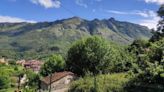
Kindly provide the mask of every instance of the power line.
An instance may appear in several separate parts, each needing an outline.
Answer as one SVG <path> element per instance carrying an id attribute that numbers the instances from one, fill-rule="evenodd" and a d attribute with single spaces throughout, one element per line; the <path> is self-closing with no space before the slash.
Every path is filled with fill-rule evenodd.
<path id="1" fill-rule="evenodd" d="M 67 8 L 62 5 L 61 6 L 64 10 L 68 12 L 74 16 L 78 16 L 78 15 Z"/>

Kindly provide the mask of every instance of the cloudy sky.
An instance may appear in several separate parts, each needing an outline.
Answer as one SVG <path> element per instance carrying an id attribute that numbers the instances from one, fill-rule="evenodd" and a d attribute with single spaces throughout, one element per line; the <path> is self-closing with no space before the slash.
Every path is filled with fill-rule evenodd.
<path id="1" fill-rule="evenodd" d="M 49 21 L 53 21 L 65 18 L 69 18 L 73 16 L 78 16 L 85 19 L 91 20 L 95 18 L 102 19 L 107 19 L 111 17 L 113 17 L 118 20 L 123 21 L 127 21 L 147 26 L 150 28 L 152 28 L 156 26 L 157 22 L 159 19 L 156 14 L 156 12 L 161 4 L 164 4 L 164 0 L 0 0 L 0 22 L 32 22 Z"/>

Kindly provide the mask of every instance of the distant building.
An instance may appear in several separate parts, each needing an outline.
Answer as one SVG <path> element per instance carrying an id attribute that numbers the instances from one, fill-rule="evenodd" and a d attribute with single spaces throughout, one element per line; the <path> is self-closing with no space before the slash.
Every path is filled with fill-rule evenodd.
<path id="1" fill-rule="evenodd" d="M 41 84 L 40 87 L 41 85 L 41 90 L 39 91 L 43 92 L 47 92 L 50 88 L 50 84 L 51 86 L 51 92 L 67 92 L 69 87 L 69 84 L 74 80 L 75 80 L 76 77 L 74 73 L 65 71 L 64 72 L 60 72 L 52 74 L 51 78 L 50 76 L 48 76 L 46 77 L 41 80 Z"/>
<path id="2" fill-rule="evenodd" d="M 30 60 L 25 62 L 24 63 L 23 65 L 25 69 L 30 69 L 34 71 L 36 73 L 38 73 L 40 71 L 41 67 L 43 64 L 43 62 L 42 61 L 34 60 Z"/>
<path id="3" fill-rule="evenodd" d="M 24 66 L 24 63 L 27 61 L 24 60 L 20 60 L 15 63 L 18 65 Z"/>
<path id="4" fill-rule="evenodd" d="M 0 64 L 3 64 L 8 65 L 8 61 L 6 60 L 4 59 L 6 58 L 1 58 L 0 60 Z"/>
<path id="5" fill-rule="evenodd" d="M 29 61 L 24 60 L 20 60 L 16 62 L 17 65 L 21 65 L 22 66 L 26 69 L 30 69 L 36 73 L 38 73 L 40 71 L 41 67 L 44 63 L 42 61 L 36 60 L 27 60 Z"/>

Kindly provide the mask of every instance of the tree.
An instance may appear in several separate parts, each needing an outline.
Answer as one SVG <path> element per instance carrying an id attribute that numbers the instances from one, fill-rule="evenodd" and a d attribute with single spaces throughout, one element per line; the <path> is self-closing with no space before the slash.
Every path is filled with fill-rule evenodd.
<path id="1" fill-rule="evenodd" d="M 4 75 L 0 75 L 0 90 L 3 89 L 5 89 L 9 87 L 10 82 L 9 77 Z"/>
<path id="2" fill-rule="evenodd" d="M 48 58 L 47 60 L 41 68 L 41 70 L 40 74 L 43 76 L 47 76 L 52 73 L 57 72 L 63 71 L 65 67 L 65 62 L 62 56 L 60 55 L 53 55 L 49 57 Z"/>
<path id="3" fill-rule="evenodd" d="M 146 80 L 148 82 L 162 83 L 163 85 L 163 82 L 159 81 L 163 79 L 164 79 L 161 75 L 163 75 L 164 73 L 164 5 L 161 5 L 161 6 L 158 11 L 157 14 L 158 12 L 159 17 L 161 17 L 161 19 L 158 24 L 157 26 L 157 30 L 154 33 L 154 34 L 150 40 L 150 46 L 147 47 L 148 50 L 147 53 L 143 53 L 146 55 L 143 57 L 147 57 L 147 59 L 145 59 L 142 61 L 146 63 L 141 65 L 140 64 L 141 68 L 143 65 L 147 66 L 142 68 L 143 72 L 144 70 L 142 78 Z"/>
<path id="4" fill-rule="evenodd" d="M 130 46 L 129 48 L 128 48 L 130 52 L 134 52 L 136 55 L 143 54 L 146 50 L 146 48 L 151 44 L 149 42 L 145 40 L 137 39 L 138 40 L 134 40 L 134 41 Z"/>
<path id="5" fill-rule="evenodd" d="M 27 70 L 23 72 L 25 73 L 27 79 L 25 81 L 25 86 L 24 84 L 25 88 L 23 88 L 23 92 L 34 92 L 39 89 L 40 89 L 40 75 L 35 73 L 31 70 Z M 23 74 L 23 76 L 24 76 L 24 75 Z"/>
<path id="6" fill-rule="evenodd" d="M 157 12 L 160 17 L 163 17 L 164 15 L 164 4 L 162 5 L 161 6 Z"/>
<path id="7" fill-rule="evenodd" d="M 117 73 L 120 72 L 126 72 L 131 70 L 135 70 L 134 69 L 136 70 L 137 66 L 136 68 L 137 65 L 136 64 L 137 58 L 136 60 L 136 55 L 132 53 L 129 52 L 127 48 L 123 47 L 117 47 L 116 50 L 117 48 L 116 52 L 117 50 L 116 55 L 115 64 L 114 65 L 113 72 Z"/>
<path id="8" fill-rule="evenodd" d="M 163 78 L 160 76 L 164 74 L 164 61 L 163 63 L 164 57 L 164 38 L 161 38 L 160 40 L 153 42 L 146 42 L 141 40 L 139 41 L 134 41 L 131 46 L 130 45 L 129 51 L 134 53 L 137 60 L 136 65 L 137 63 L 137 73 L 139 73 L 139 79 L 143 81 L 143 82 L 160 83 L 161 78 Z"/>
<path id="9" fill-rule="evenodd" d="M 164 38 L 164 4 L 162 5 L 161 6 L 157 12 L 159 17 L 161 17 L 161 18 L 157 26 L 157 30 L 153 31 L 153 35 L 154 34 L 150 40 L 152 42 L 154 42 L 160 40 L 163 36 Z"/>
<path id="10" fill-rule="evenodd" d="M 73 72 L 79 75 L 83 75 L 82 76 L 89 72 L 90 73 L 94 74 L 105 73 L 113 72 L 115 71 L 115 67 L 119 66 L 120 63 L 122 67 L 123 64 L 126 64 L 121 61 L 125 61 L 121 58 L 122 56 L 118 53 L 119 51 L 114 47 L 116 46 L 112 43 L 108 44 L 103 38 L 96 36 L 92 36 L 94 37 L 91 37 L 77 41 L 73 46 L 69 49 L 67 58 L 66 63 L 68 69 Z"/>
<path id="11" fill-rule="evenodd" d="M 27 85 L 30 87 L 35 88 L 39 88 L 40 78 L 40 76 L 32 71 L 31 70 L 27 70 L 26 73 L 26 74 L 28 81 Z"/>

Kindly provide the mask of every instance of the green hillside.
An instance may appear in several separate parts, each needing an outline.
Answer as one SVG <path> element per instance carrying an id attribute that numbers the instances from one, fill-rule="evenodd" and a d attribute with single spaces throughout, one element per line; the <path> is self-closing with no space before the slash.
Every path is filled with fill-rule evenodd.
<path id="1" fill-rule="evenodd" d="M 36 58 L 44 58 L 44 57 L 53 53 L 60 53 L 64 55 L 63 53 L 71 46 L 72 42 L 73 42 L 83 37 L 87 37 L 93 35 L 100 35 L 108 40 L 111 40 L 119 44 L 130 44 L 135 39 L 146 39 L 150 38 L 152 34 L 151 34 L 149 29 L 147 27 L 141 26 L 140 25 L 127 22 L 122 22 L 118 21 L 113 18 L 101 20 L 95 19 L 90 21 L 76 17 L 75 17 L 67 19 L 59 20 L 58 20 L 54 22 L 50 22 L 30 23 L 0 23 L 0 57 L 4 57 L 18 59 L 23 58 L 27 59 Z"/>

